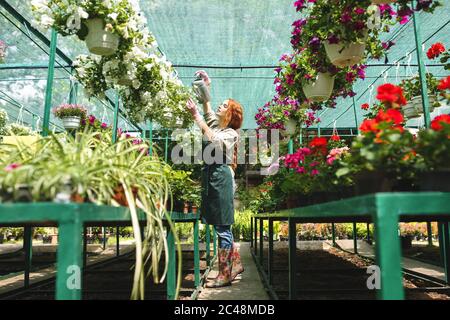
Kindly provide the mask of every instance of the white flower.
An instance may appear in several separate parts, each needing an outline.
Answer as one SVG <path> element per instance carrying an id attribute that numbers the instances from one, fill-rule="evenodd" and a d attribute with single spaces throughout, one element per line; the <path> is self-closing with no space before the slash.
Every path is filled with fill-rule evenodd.
<path id="1" fill-rule="evenodd" d="M 118 13 L 115 12 L 108 15 L 108 18 L 109 16 L 112 20 L 116 21 L 117 17 L 118 17 Z"/>

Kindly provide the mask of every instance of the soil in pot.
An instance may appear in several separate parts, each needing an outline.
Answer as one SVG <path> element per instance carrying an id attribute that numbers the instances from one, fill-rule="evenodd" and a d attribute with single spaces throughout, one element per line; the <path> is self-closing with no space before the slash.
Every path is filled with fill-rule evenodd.
<path id="1" fill-rule="evenodd" d="M 384 171 L 369 171 L 365 170 L 360 172 L 355 175 L 355 195 L 362 195 L 371 194 L 379 192 L 392 192 L 392 182 L 390 178 L 386 174 Z"/>
<path id="2" fill-rule="evenodd" d="M 445 170 L 444 168 L 440 170 L 425 172 L 419 174 L 419 186 L 421 191 L 427 191 L 446 192 L 450 192 L 450 169 Z"/>

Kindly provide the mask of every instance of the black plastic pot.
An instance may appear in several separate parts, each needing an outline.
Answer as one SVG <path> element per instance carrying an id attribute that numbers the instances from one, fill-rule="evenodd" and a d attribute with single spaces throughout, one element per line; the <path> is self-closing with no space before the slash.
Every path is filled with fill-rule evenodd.
<path id="1" fill-rule="evenodd" d="M 362 195 L 371 194 L 379 192 L 392 192 L 392 181 L 388 177 L 384 171 L 360 171 L 355 177 L 355 184 L 354 188 L 356 195 Z"/>
<path id="2" fill-rule="evenodd" d="M 439 170 L 427 172 L 424 172 L 419 175 L 419 185 L 421 191 L 431 191 L 446 192 L 450 192 L 450 169 L 448 170 Z"/>

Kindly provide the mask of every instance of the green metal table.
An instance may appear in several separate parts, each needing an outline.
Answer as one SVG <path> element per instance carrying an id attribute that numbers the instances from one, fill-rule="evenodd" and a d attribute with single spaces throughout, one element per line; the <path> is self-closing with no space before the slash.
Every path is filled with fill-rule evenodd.
<path id="1" fill-rule="evenodd" d="M 26 262 L 31 262 L 31 227 L 40 226 L 59 226 L 59 239 L 57 253 L 56 300 L 81 299 L 82 293 L 81 287 L 84 261 L 83 236 L 83 231 L 86 226 L 108 226 L 131 225 L 131 218 L 129 209 L 125 207 L 100 206 L 93 204 L 78 204 L 72 203 L 68 204 L 48 203 L 26 203 L 0 204 L 0 226 L 18 226 L 23 227 L 27 230 L 24 240 L 24 245 L 27 256 Z M 196 289 L 200 284 L 199 228 L 199 215 L 173 212 L 169 216 L 174 223 L 194 223 L 194 265 L 195 283 Z M 172 300 L 175 296 L 176 284 L 176 252 L 173 231 L 167 227 L 167 236 L 169 255 L 169 265 L 167 277 L 167 297 Z M 30 264 L 27 263 L 25 273 L 25 287 L 29 281 Z M 145 223 L 146 219 L 145 213 L 141 211 L 138 216 L 141 223 Z M 206 255 L 209 259 L 209 249 Z M 209 242 L 206 249 L 210 247 Z"/>
<path id="2" fill-rule="evenodd" d="M 296 267 L 295 263 L 296 245 L 296 223 L 302 223 L 373 222 L 375 226 L 375 239 L 376 263 L 380 269 L 381 287 L 377 292 L 379 299 L 404 299 L 401 259 L 402 255 L 398 227 L 398 222 L 417 222 L 436 221 L 441 222 L 443 238 L 443 258 L 447 284 L 450 283 L 449 223 L 450 219 L 450 193 L 430 192 L 403 192 L 399 193 L 379 193 L 291 209 L 269 214 L 258 214 L 254 215 L 251 226 L 252 230 L 252 244 L 255 256 L 259 256 L 259 263 L 263 266 L 263 220 L 269 220 L 268 278 L 271 285 L 273 258 L 273 221 L 280 220 L 287 220 L 289 224 L 289 299 L 295 299 L 296 293 L 295 283 Z M 257 241 L 258 219 L 259 223 L 259 253 L 258 255 Z"/>

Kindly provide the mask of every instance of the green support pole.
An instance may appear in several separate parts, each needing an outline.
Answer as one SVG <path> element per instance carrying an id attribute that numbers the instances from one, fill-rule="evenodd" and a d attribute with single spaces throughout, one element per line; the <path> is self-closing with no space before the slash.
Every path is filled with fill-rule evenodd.
<path id="1" fill-rule="evenodd" d="M 321 137 L 321 130 L 320 123 L 318 123 L 318 137 Z"/>
<path id="2" fill-rule="evenodd" d="M 71 80 L 70 83 L 70 89 L 69 100 L 69 104 L 76 104 L 77 100 L 78 88 L 78 83 Z"/>
<path id="3" fill-rule="evenodd" d="M 175 298 L 176 284 L 176 257 L 175 240 L 173 232 L 170 227 L 168 227 L 167 238 L 168 247 L 169 255 L 168 262 L 167 285 L 167 300 L 172 300 Z"/>
<path id="4" fill-rule="evenodd" d="M 117 140 L 118 128 L 119 113 L 120 107 L 120 98 L 118 93 L 116 93 L 116 98 L 114 106 L 113 121 L 113 129 L 112 142 L 115 143 L 116 143 Z"/>
<path id="5" fill-rule="evenodd" d="M 268 241 L 268 277 L 269 285 L 272 285 L 273 283 L 273 235 L 274 237 L 273 228 L 273 219 L 268 218 L 268 230 L 269 236 Z"/>
<path id="6" fill-rule="evenodd" d="M 381 287 L 377 293 L 379 299 L 390 300 L 404 300 L 403 280 L 401 268 L 401 248 L 398 233 L 398 216 L 391 213 L 399 211 L 391 202 L 383 201 L 377 209 L 377 213 L 374 218 L 376 242 L 376 262 L 381 274 Z"/>
<path id="7" fill-rule="evenodd" d="M 47 80 L 47 84 L 45 98 L 44 112 L 42 132 L 42 136 L 48 136 L 49 132 L 50 132 L 49 128 L 50 120 L 50 114 L 52 103 L 52 93 L 54 76 L 55 62 L 57 42 L 57 35 L 56 31 L 52 28 L 51 34 L 51 38 L 49 58 L 49 64 Z"/>
<path id="8" fill-rule="evenodd" d="M 56 300 L 80 300 L 82 291 L 82 274 L 83 270 L 82 245 L 82 236 L 83 228 L 81 223 L 78 219 L 74 221 L 66 221 L 59 224 L 59 242 L 57 252 L 57 265 L 56 288 Z"/>
<path id="9" fill-rule="evenodd" d="M 23 245 L 25 253 L 25 262 L 24 283 L 24 287 L 28 288 L 30 281 L 30 272 L 32 264 L 32 229 L 29 225 L 24 228 L 24 243 Z"/>
<path id="10" fill-rule="evenodd" d="M 332 223 L 332 243 L 333 247 L 336 247 L 336 236 L 335 223 Z"/>
<path id="11" fill-rule="evenodd" d="M 293 142 L 294 142 L 292 138 L 290 138 L 288 144 L 288 154 L 293 154 L 294 152 L 294 146 Z"/>
<path id="12" fill-rule="evenodd" d="M 419 16 L 414 9 L 413 12 L 413 16 L 414 30 L 417 58 L 418 65 L 419 75 L 421 86 L 422 105 L 423 107 L 424 119 L 425 127 L 428 128 L 430 127 L 430 121 L 431 123 L 429 108 L 429 101 L 427 85 L 426 80 L 426 71 L 425 67 L 423 54 L 422 49 L 422 40 L 420 26 Z M 413 7 L 415 7 L 417 1 L 411 1 Z"/>
<path id="13" fill-rule="evenodd" d="M 120 255 L 120 233 L 119 226 L 117 226 L 116 229 L 116 257 L 119 257 Z"/>
<path id="14" fill-rule="evenodd" d="M 354 253 L 357 254 L 358 254 L 357 243 L 357 226 L 356 222 L 353 222 L 353 239 Z"/>
<path id="15" fill-rule="evenodd" d="M 289 227 L 289 300 L 296 300 L 296 223 L 294 219 L 290 218 L 288 219 Z"/>
<path id="16" fill-rule="evenodd" d="M 301 125 L 300 127 L 299 142 L 301 148 L 303 145 L 303 131 Z"/>
<path id="17" fill-rule="evenodd" d="M 433 239 L 432 228 L 432 224 L 431 222 L 427 222 L 427 234 L 428 240 L 428 244 L 431 248 L 433 245 Z"/>
<path id="18" fill-rule="evenodd" d="M 205 239 L 206 245 L 206 256 L 207 266 L 211 266 L 210 249 L 210 244 L 211 240 L 210 235 L 210 225 L 208 224 L 205 225 L 206 229 Z"/>
<path id="19" fill-rule="evenodd" d="M 165 162 L 169 161 L 168 160 L 168 142 L 169 138 L 168 140 L 169 137 L 168 136 L 169 132 L 167 128 L 166 130 L 165 145 Z"/>
<path id="20" fill-rule="evenodd" d="M 263 236 L 264 232 L 263 231 L 263 224 L 264 220 L 260 218 L 259 223 L 259 231 L 260 229 L 259 236 L 259 262 L 261 267 L 263 267 L 264 256 L 263 249 L 263 245 L 264 241 Z"/>
<path id="21" fill-rule="evenodd" d="M 152 156 L 153 154 L 153 122 L 150 120 L 148 125 L 149 129 L 149 155 Z"/>
<path id="22" fill-rule="evenodd" d="M 194 273 L 195 287 L 197 288 L 200 284 L 200 264 L 199 243 L 199 223 L 198 218 L 194 223 L 194 235 L 193 233 L 194 241 Z"/>
<path id="23" fill-rule="evenodd" d="M 357 117 L 356 105 L 355 96 L 353 96 L 352 99 L 353 108 L 355 121 L 355 125 L 358 133 L 359 134 L 358 118 Z"/>

